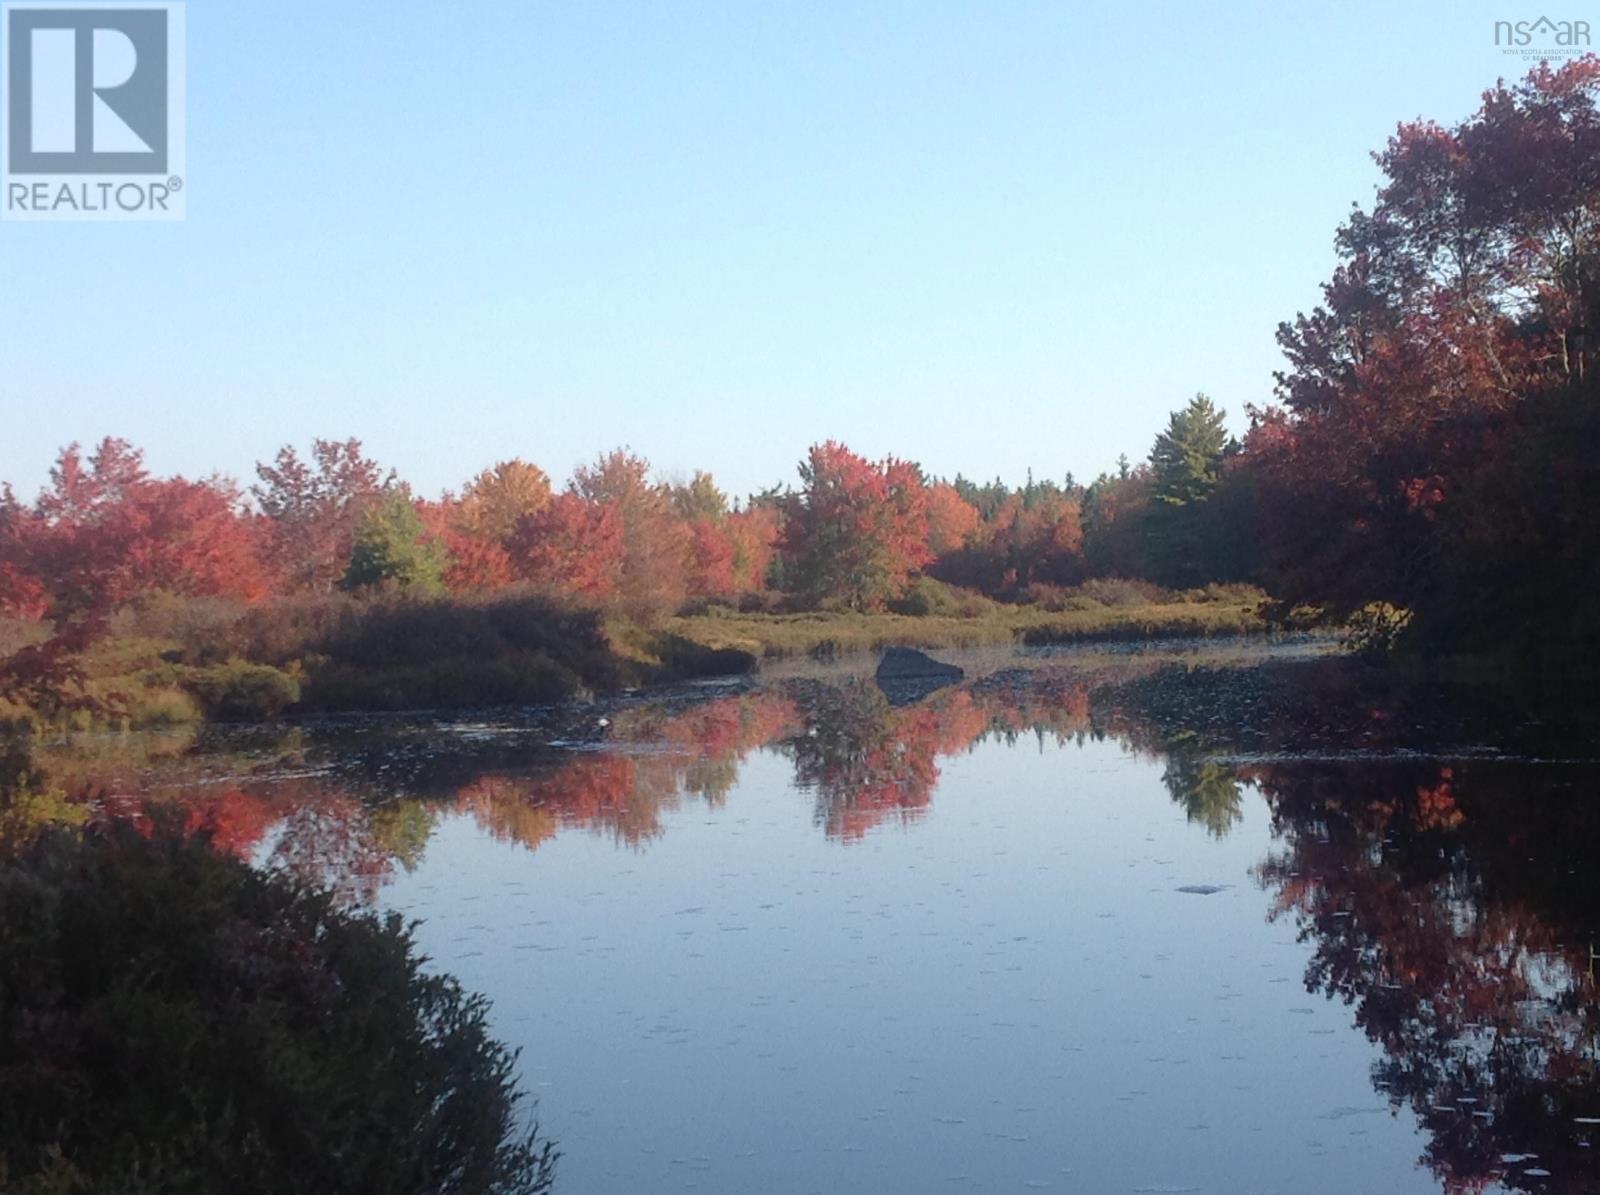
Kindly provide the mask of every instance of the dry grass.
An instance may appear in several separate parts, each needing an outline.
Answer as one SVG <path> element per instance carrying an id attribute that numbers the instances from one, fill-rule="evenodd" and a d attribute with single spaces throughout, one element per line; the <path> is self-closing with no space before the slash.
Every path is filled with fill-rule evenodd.
<path id="1" fill-rule="evenodd" d="M 1085 603 L 1082 608 L 1053 611 L 1034 606 L 997 606 L 977 617 L 915 616 L 886 613 L 743 614 L 717 610 L 691 617 L 665 620 L 661 631 L 715 650 L 736 650 L 761 659 L 874 651 L 893 645 L 927 648 L 961 648 L 1022 643 L 1031 645 L 1098 641 L 1229 636 L 1263 632 L 1274 629 L 1262 613 L 1265 597 L 1244 591 L 1208 600 L 1169 600 L 1118 606 Z"/>

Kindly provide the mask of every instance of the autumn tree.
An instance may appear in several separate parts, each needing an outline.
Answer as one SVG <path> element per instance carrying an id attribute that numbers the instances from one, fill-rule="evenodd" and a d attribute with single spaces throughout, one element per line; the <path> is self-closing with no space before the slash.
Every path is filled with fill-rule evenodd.
<path id="1" fill-rule="evenodd" d="M 547 506 L 553 496 L 549 477 L 537 466 L 517 458 L 501 462 L 477 475 L 462 491 L 456 524 L 463 533 L 497 544 L 503 544 L 511 538 L 523 518 L 537 514 Z"/>
<path id="2" fill-rule="evenodd" d="M 118 604 L 139 592 L 160 589 L 191 596 L 232 596 L 251 601 L 264 595 L 267 586 L 258 555 L 254 526 L 242 513 L 240 491 L 226 479 L 151 478 L 145 469 L 142 454 L 122 440 L 106 439 L 86 461 L 75 444 L 62 451 L 51 473 L 51 483 L 28 512 L 7 492 L 5 561 L 43 583 L 53 596 L 54 616 L 68 616 L 86 608 Z"/>
<path id="3" fill-rule="evenodd" d="M 982 520 L 977 508 L 962 497 L 955 487 L 949 483 L 939 482 L 928 487 L 927 499 L 928 519 L 928 550 L 937 558 L 958 550 L 979 530 Z"/>
<path id="4" fill-rule="evenodd" d="M 1586 542 L 1588 515 L 1600 490 L 1593 462 L 1594 355 L 1600 342 L 1600 61 L 1591 55 L 1556 67 L 1539 65 L 1519 84 L 1492 87 L 1475 114 L 1451 128 L 1427 120 L 1403 124 L 1376 158 L 1385 180 L 1371 209 L 1355 211 L 1336 237 L 1341 259 L 1317 309 L 1279 328 L 1288 366 L 1278 379 L 1279 408 L 1259 411 L 1246 449 L 1261 488 L 1265 553 L 1276 584 L 1286 595 L 1355 605 L 1378 599 L 1413 608 L 1453 636 L 1519 637 L 1537 619 L 1549 631 L 1600 636 L 1590 600 L 1596 565 L 1591 554 L 1566 548 Z M 1551 576 L 1548 547 L 1557 547 L 1559 582 L 1536 593 L 1519 593 L 1519 582 L 1536 572 Z M 1549 500 L 1552 481 L 1565 497 Z"/>
<path id="5" fill-rule="evenodd" d="M 537 513 L 522 518 L 509 543 L 509 553 L 517 576 L 553 596 L 590 602 L 610 602 L 618 596 L 621 588 L 626 547 L 621 515 L 615 507 L 586 500 L 573 492 L 559 494 Z"/>
<path id="6" fill-rule="evenodd" d="M 310 463 L 302 460 L 293 446 L 283 446 L 272 464 L 257 464 L 258 483 L 251 492 L 273 527 L 270 539 L 272 562 L 291 588 L 330 590 L 345 577 L 357 526 L 366 510 L 396 484 L 393 472 L 385 473 L 379 465 L 363 455 L 360 440 L 334 441 L 313 440 Z"/>
<path id="7" fill-rule="evenodd" d="M 444 585 L 452 593 L 483 593 L 510 585 L 515 580 L 512 559 L 503 541 L 486 538 L 470 532 L 475 520 L 463 510 L 463 501 L 447 497 L 439 502 L 417 502 L 416 507 L 428 537 L 439 545 L 445 555 Z"/>
<path id="8" fill-rule="evenodd" d="M 613 512 L 621 531 L 623 548 L 619 592 L 620 599 L 633 613 L 646 615 L 669 612 L 681 605 L 688 593 L 687 564 L 690 551 L 690 532 L 675 512 L 670 489 L 650 480 L 647 460 L 618 449 L 575 471 L 572 488 L 577 497 Z"/>
<path id="9" fill-rule="evenodd" d="M 963 537 L 962 547 L 944 552 L 932 571 L 940 578 L 954 584 L 980 589 L 989 595 L 1009 599 L 1025 598 L 1030 585 L 1068 585 L 1083 579 L 1083 534 L 1079 502 L 1055 486 L 1041 489 L 1031 485 L 1008 494 L 991 515 Z"/>
<path id="10" fill-rule="evenodd" d="M 1121 468 L 1116 474 L 1102 474 L 1086 488 L 1082 502 L 1082 519 L 1086 571 L 1092 576 L 1147 577 L 1152 570 L 1149 551 L 1148 522 L 1153 499 L 1151 471 L 1148 466 Z"/>
<path id="11" fill-rule="evenodd" d="M 783 549 L 799 595 L 813 604 L 834 600 L 855 609 L 873 608 L 902 593 L 911 575 L 934 559 L 928 545 L 928 495 L 920 470 L 913 464 L 891 458 L 874 465 L 833 440 L 813 447 L 800 467 L 801 489 L 788 503 Z"/>
<path id="12" fill-rule="evenodd" d="M 72 658 L 101 635 L 111 614 L 140 595 L 159 590 L 186 596 L 223 596 L 253 602 L 268 590 L 255 526 L 242 510 L 239 491 L 225 479 L 151 478 L 141 454 L 124 441 L 107 438 L 86 460 L 76 444 L 63 450 L 51 472 L 50 483 L 31 507 L 23 505 L 8 488 L 0 492 L 0 580 L 6 583 L 0 606 L 50 620 L 52 637 L 0 663 L 0 686 L 23 683 L 43 698 L 69 676 Z"/>
<path id="13" fill-rule="evenodd" d="M 770 571 L 776 558 L 781 534 L 781 511 L 773 506 L 751 504 L 743 510 L 734 512 L 729 518 L 729 533 L 734 545 L 734 590 L 739 593 L 751 593 L 767 588 Z"/>

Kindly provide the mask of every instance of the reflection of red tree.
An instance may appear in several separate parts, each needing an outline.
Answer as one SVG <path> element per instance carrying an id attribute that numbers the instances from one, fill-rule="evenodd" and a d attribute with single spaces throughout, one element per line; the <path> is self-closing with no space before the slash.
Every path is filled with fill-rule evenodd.
<path id="1" fill-rule="evenodd" d="M 563 755 L 558 765 L 529 772 L 499 766 L 456 779 L 430 797 L 473 817 L 492 837 L 535 849 L 564 829 L 582 828 L 637 848 L 662 834 L 664 815 L 694 797 L 715 808 L 726 798 L 751 751 L 781 745 L 794 758 L 798 782 L 818 794 L 818 822 L 830 837 L 854 842 L 888 819 L 915 820 L 928 808 L 940 777 L 940 758 L 967 751 L 986 733 L 1080 735 L 1091 729 L 1089 692 L 1081 681 L 1047 676 L 1022 684 L 946 690 L 917 705 L 894 709 L 874 684 L 762 691 L 703 701 L 639 705 L 616 712 L 605 743 Z M 165 788 L 162 798 L 182 803 L 190 830 L 209 834 L 220 849 L 248 858 L 273 843 L 265 861 L 355 900 L 370 900 L 397 860 L 409 867 L 426 842 L 426 809 L 397 812 L 404 803 L 374 802 L 384 791 L 359 793 L 326 775 L 266 780 L 223 791 L 196 782 Z M 141 818 L 144 800 L 97 802 L 106 815 Z"/>
<path id="2" fill-rule="evenodd" d="M 815 708 L 811 733 L 790 740 L 799 782 L 818 793 L 818 820 L 830 837 L 856 841 L 889 818 L 914 821 L 926 810 L 939 777 L 938 756 L 966 750 L 989 728 L 989 715 L 966 689 L 942 693 L 925 702 L 899 710 L 893 709 L 876 688 L 858 684 L 837 689 Z"/>
<path id="3" fill-rule="evenodd" d="M 1444 767 L 1423 778 L 1396 776 L 1373 791 L 1372 772 L 1308 775 L 1305 769 L 1270 767 L 1255 771 L 1287 848 L 1260 865 L 1259 876 L 1276 895 L 1274 917 L 1291 914 L 1316 948 L 1306 985 L 1354 1005 L 1356 1022 L 1385 1052 L 1373 1071 L 1376 1084 L 1396 1103 L 1408 1103 L 1431 1135 L 1426 1160 L 1448 1193 L 1479 1191 L 1494 1183 L 1545 1190 L 1586 1190 L 1592 1164 L 1574 1120 L 1600 1111 L 1600 1081 L 1595 1044 L 1600 1038 L 1600 991 L 1588 966 L 1587 947 L 1565 938 L 1530 901 L 1503 887 L 1505 876 L 1526 876 L 1527 843 L 1509 843 L 1490 828 L 1477 832 L 1459 803 L 1464 777 Z M 1505 1156 L 1535 1155 L 1557 1178 L 1524 1175 Z M 1486 867 L 1497 872 L 1493 891 L 1481 872 Z M 1516 856 L 1508 869 L 1496 863 L 1507 852 Z"/>
<path id="4" fill-rule="evenodd" d="M 1440 772 L 1438 783 L 1430 787 L 1418 787 L 1416 821 L 1419 829 L 1441 830 L 1454 829 L 1462 823 L 1464 817 L 1456 805 L 1453 792 L 1453 770 L 1444 767 Z"/>
<path id="5" fill-rule="evenodd" d="M 554 811 L 526 792 L 519 778 L 489 775 L 478 778 L 457 792 L 455 810 L 471 815 L 479 825 L 498 841 L 515 842 L 532 850 L 555 835 L 558 825 Z"/>
<path id="6" fill-rule="evenodd" d="M 271 802 L 260 797 L 238 790 L 231 790 L 219 795 L 187 802 L 185 824 L 188 832 L 205 834 L 215 848 L 242 860 L 248 860 L 281 813 Z"/>
<path id="7" fill-rule="evenodd" d="M 577 753 L 551 771 L 530 776 L 483 775 L 457 793 L 456 808 L 471 813 L 492 835 L 534 849 L 563 826 L 583 827 L 636 847 L 662 833 L 661 813 L 678 807 L 684 795 L 697 795 L 713 805 L 720 802 L 736 778 L 738 767 L 752 750 L 792 734 L 799 717 L 793 702 L 773 694 L 756 694 L 710 701 L 671 711 L 648 708 L 619 716 L 613 737 L 618 745 L 638 748 Z"/>
<path id="8" fill-rule="evenodd" d="M 1042 676 L 1032 679 L 1026 686 L 985 695 L 985 709 L 994 727 L 1009 735 L 1027 732 L 1049 732 L 1063 738 L 1087 733 L 1091 726 L 1089 688 L 1082 682 L 1060 677 Z"/>
<path id="9" fill-rule="evenodd" d="M 269 868 L 281 870 L 308 884 L 329 888 L 345 904 L 371 904 L 393 869 L 393 858 L 383 850 L 372 833 L 371 809 L 352 797 L 331 794 L 322 800 L 301 803 L 287 810 L 278 827 L 280 835 L 266 863 Z"/>
<path id="10" fill-rule="evenodd" d="M 93 797 L 94 818 L 128 822 L 144 832 L 163 810 L 179 812 L 186 832 L 207 836 L 216 849 L 244 860 L 254 859 L 270 837 L 275 839 L 263 865 L 286 871 L 306 883 L 330 890 L 345 903 L 370 903 L 393 867 L 388 846 L 375 831 L 374 818 L 380 810 L 316 778 L 262 785 L 251 790 L 233 789 L 220 792 L 209 786 L 181 786 L 151 795 L 117 793 Z"/>

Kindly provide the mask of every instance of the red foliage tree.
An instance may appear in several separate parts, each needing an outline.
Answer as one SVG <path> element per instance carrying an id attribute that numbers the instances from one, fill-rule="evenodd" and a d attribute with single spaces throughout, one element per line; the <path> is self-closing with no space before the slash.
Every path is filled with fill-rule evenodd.
<path id="1" fill-rule="evenodd" d="M 572 492 L 558 495 L 537 513 L 523 518 L 511 539 L 509 551 L 515 575 L 556 596 L 603 602 L 615 599 L 621 590 L 626 549 L 621 515 L 614 506 L 588 501 Z"/>
<path id="2" fill-rule="evenodd" d="M 47 597 L 46 615 L 59 621 L 94 611 L 106 612 L 140 592 L 159 589 L 192 596 L 230 596 L 253 601 L 266 593 L 269 584 L 260 562 L 256 527 L 242 512 L 239 490 L 226 480 L 153 479 L 146 474 L 140 454 L 122 441 L 107 439 L 86 463 L 75 445 L 63 450 L 52 472 L 52 482 L 31 509 L 24 508 L 7 492 L 0 504 L 0 566 L 30 582 L 23 588 L 37 604 L 40 589 Z"/>
<path id="3" fill-rule="evenodd" d="M 270 549 L 272 563 L 288 587 L 326 591 L 335 588 L 344 576 L 357 527 L 370 504 L 393 486 L 396 477 L 363 455 L 360 440 L 331 441 L 313 440 L 311 463 L 303 462 L 292 445 L 282 448 L 272 464 L 257 463 L 259 482 L 251 491 L 271 524 Z"/>
<path id="4" fill-rule="evenodd" d="M 960 549 L 979 531 L 982 521 L 978 509 L 961 497 L 953 485 L 942 482 L 929 486 L 927 496 L 928 524 L 928 549 L 937 558 Z"/>
<path id="5" fill-rule="evenodd" d="M 981 522 L 960 548 L 946 553 L 939 562 L 936 574 L 952 583 L 978 588 L 996 597 L 1019 597 L 1028 586 L 1041 583 L 1063 585 L 1083 579 L 1083 533 L 1079 503 L 1061 491 L 1052 489 L 1029 500 L 1019 491 L 1002 500 L 989 520 Z"/>
<path id="6" fill-rule="evenodd" d="M 1600 331 L 1600 59 L 1589 56 L 1555 68 L 1541 64 L 1520 84 L 1493 87 L 1471 118 L 1449 129 L 1429 121 L 1403 124 L 1376 159 L 1387 179 L 1371 212 L 1356 211 L 1338 234 L 1342 259 L 1317 310 L 1279 328 L 1289 367 L 1278 378 L 1282 410 L 1258 411 L 1245 454 L 1258 477 L 1266 559 L 1285 596 L 1358 604 L 1379 599 L 1422 610 L 1451 611 L 1462 625 L 1548 601 L 1549 593 L 1512 601 L 1508 591 L 1550 555 L 1530 552 L 1522 565 L 1515 544 L 1591 542 L 1583 524 L 1594 499 L 1593 450 L 1577 448 L 1573 435 L 1593 435 L 1593 418 L 1570 417 L 1561 401 L 1535 406 L 1533 400 L 1592 391 Z M 1569 468 L 1586 479 L 1561 504 L 1547 501 L 1552 479 Z M 1542 421 L 1569 424 L 1567 439 L 1535 433 Z M 1582 594 L 1589 582 L 1573 574 L 1556 589 Z M 1593 576 L 1593 559 L 1572 561 L 1575 572 Z M 1475 600 L 1478 613 L 1468 617 L 1459 608 Z M 1519 457 L 1534 461 L 1519 480 Z M 1508 501 L 1511 485 L 1526 496 Z"/>
<path id="7" fill-rule="evenodd" d="M 800 469 L 802 489 L 788 504 L 782 549 L 800 594 L 812 602 L 837 601 L 855 608 L 873 608 L 902 593 L 911 575 L 930 562 L 928 490 L 916 465 L 891 458 L 874 465 L 833 440 L 813 447 Z"/>
<path id="8" fill-rule="evenodd" d="M 19 612 L 51 620 L 54 633 L 45 643 L 24 650 L 0 664 L 0 684 L 29 691 L 35 699 L 47 698 L 75 677 L 71 659 L 99 636 L 112 612 L 141 593 L 162 590 L 189 596 L 228 596 L 250 601 L 264 596 L 269 585 L 259 558 L 256 527 L 241 511 L 239 491 L 226 480 L 153 479 L 144 470 L 141 454 L 123 441 L 107 438 L 86 462 L 76 445 L 64 449 L 51 473 L 51 483 L 31 508 L 22 506 L 8 489 L 0 497 L 0 571 L 7 582 L 0 603 Z"/>
<path id="9" fill-rule="evenodd" d="M 691 538 L 688 592 L 693 597 L 725 597 L 733 594 L 738 590 L 737 565 L 738 548 L 727 519 L 697 517 L 688 524 Z"/>
<path id="10" fill-rule="evenodd" d="M 497 540 L 476 534 L 471 530 L 481 516 L 479 511 L 468 508 L 466 503 L 448 499 L 438 502 L 418 502 L 417 508 L 429 536 L 441 545 L 446 552 L 447 564 L 443 578 L 446 588 L 452 593 L 488 592 L 509 585 L 515 579 L 511 555 Z"/>
<path id="11" fill-rule="evenodd" d="M 40 621 L 45 617 L 50 605 L 49 595 L 42 582 L 15 564 L 3 563 L 0 567 L 0 615 L 32 622 Z"/>

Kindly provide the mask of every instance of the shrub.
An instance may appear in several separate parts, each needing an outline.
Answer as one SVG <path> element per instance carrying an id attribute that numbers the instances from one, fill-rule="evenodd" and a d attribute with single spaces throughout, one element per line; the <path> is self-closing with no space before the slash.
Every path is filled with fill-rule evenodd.
<path id="1" fill-rule="evenodd" d="M 1194 603 L 1210 603 L 1261 607 L 1269 603 L 1271 599 L 1259 586 L 1237 582 L 1212 582 L 1198 589 L 1185 591 L 1182 595 L 1184 601 Z"/>
<path id="2" fill-rule="evenodd" d="M 1380 657 L 1389 653 L 1412 622 L 1412 612 L 1384 602 L 1374 602 L 1366 605 L 1351 615 L 1348 621 L 1349 631 L 1347 646 L 1362 655 L 1369 657 Z"/>
<path id="3" fill-rule="evenodd" d="M 214 663 L 235 656 L 282 667 L 317 650 L 319 645 L 332 639 L 347 622 L 359 618 L 361 611 L 372 602 L 342 593 L 302 595 L 277 600 L 248 611 L 236 624 L 224 633 L 190 644 L 185 658 L 194 663 Z"/>
<path id="4" fill-rule="evenodd" d="M 40 643 L 49 637 L 50 631 L 48 625 L 33 621 L 7 617 L 0 617 L 0 660 L 23 649 Z"/>
<path id="5" fill-rule="evenodd" d="M 382 592 L 363 595 L 336 594 L 279 601 L 248 612 L 225 637 L 185 652 L 185 659 L 210 666 L 232 655 L 275 667 L 280 673 L 302 669 L 300 704 L 314 710 L 460 708 L 549 702 L 567 698 L 581 688 L 608 689 L 619 683 L 618 671 L 597 613 L 559 606 L 542 597 L 515 592 L 485 597 L 425 598 Z"/>
<path id="6" fill-rule="evenodd" d="M 888 603 L 888 608 L 895 613 L 919 617 L 934 616 L 970 619 L 985 617 L 998 609 L 997 603 L 973 591 L 960 588 L 927 576 L 920 576 L 910 582 L 904 595 Z"/>
<path id="7" fill-rule="evenodd" d="M 233 659 L 224 663 L 191 670 L 184 676 L 184 685 L 201 703 L 210 718 L 246 720 L 277 717 L 301 699 L 300 685 L 294 677 L 272 666 Z"/>
<path id="8" fill-rule="evenodd" d="M 743 614 L 758 613 L 772 614 L 785 612 L 791 609 L 793 604 L 785 594 L 773 589 L 759 592 L 749 592 L 741 595 L 738 601 L 738 611 Z"/>
<path id="9" fill-rule="evenodd" d="M 120 703 L 121 715 L 117 720 L 134 729 L 141 729 L 179 726 L 200 721 L 203 715 L 197 703 L 188 693 L 176 688 L 154 687 L 143 687 L 130 694 L 124 695 Z"/>
<path id="10" fill-rule="evenodd" d="M 235 598 L 183 596 L 166 591 L 154 591 L 140 597 L 135 603 L 118 612 L 111 621 L 108 631 L 116 638 L 143 639 L 173 642 L 187 649 L 192 645 L 224 641 L 249 607 Z"/>
<path id="11" fill-rule="evenodd" d="M 83 806 L 69 802 L 61 787 L 51 783 L 45 772 L 36 765 L 33 748 L 33 731 L 29 728 L 0 726 L 0 854 L 11 847 L 23 845 L 43 826 L 56 823 L 75 824 L 84 820 L 86 812 Z M 0 1190 L 4 1187 L 4 1174 L 0 1171 Z"/>
<path id="12" fill-rule="evenodd" d="M 1101 611 L 1107 609 L 1103 604 L 1081 593 L 1077 589 L 1042 583 L 1034 583 L 1021 590 L 1017 596 L 1023 605 L 1034 606 L 1051 613 Z"/>
<path id="13" fill-rule="evenodd" d="M 1108 607 L 1126 607 L 1157 604 L 1172 600 L 1172 594 L 1151 582 L 1129 578 L 1105 577 L 1088 580 L 1077 587 L 1077 594 Z"/>
<path id="14" fill-rule="evenodd" d="M 447 976 L 427 974 L 399 917 L 342 914 L 328 896 L 250 869 L 159 818 L 144 836 L 124 823 L 83 832 L 43 831 L 0 868 L 0 1073 L 0 1182 L 25 1191 L 142 1193 L 228 1189 L 236 1195 L 335 1191 L 542 1192 L 549 1189 L 555 1153 L 531 1131 L 523 1131 L 512 1076 L 516 1056 L 487 1036 L 486 1005 Z"/>
<path id="15" fill-rule="evenodd" d="M 660 662 L 664 677 L 672 679 L 687 679 L 748 674 L 756 671 L 759 661 L 754 652 L 736 647 L 714 647 L 699 643 L 680 635 L 659 633 L 651 646 Z"/>
<path id="16" fill-rule="evenodd" d="M 455 709 L 552 703 L 569 698 L 582 687 L 578 676 L 549 657 L 536 653 L 520 652 L 484 658 L 450 655 L 409 664 L 381 665 L 356 665 L 333 661 L 319 666 L 304 690 L 304 708 L 321 711 Z"/>

